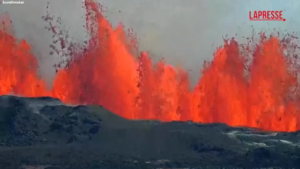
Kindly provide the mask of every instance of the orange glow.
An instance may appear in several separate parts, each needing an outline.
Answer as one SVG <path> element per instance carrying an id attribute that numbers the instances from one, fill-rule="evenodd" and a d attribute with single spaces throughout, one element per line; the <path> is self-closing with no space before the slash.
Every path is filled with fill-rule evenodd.
<path id="1" fill-rule="evenodd" d="M 54 80 L 52 89 L 47 89 L 45 83 L 38 75 L 38 62 L 31 52 L 31 47 L 24 39 L 20 42 L 12 35 L 9 23 L 6 19 L 0 27 L 0 94 L 3 95 L 12 93 L 24 96 L 50 96 L 60 98 L 64 103 L 77 104 L 98 104 L 126 118 L 133 119 L 156 119 L 164 121 L 171 121 L 176 120 L 185 121 L 190 120 L 205 123 L 221 122 L 233 126 L 246 126 L 275 131 L 294 131 L 300 129 L 298 112 L 299 113 L 300 94 L 298 88 L 299 82 L 297 57 L 293 55 L 297 48 L 290 45 L 290 41 L 275 36 L 267 38 L 263 33 L 255 49 L 250 51 L 251 43 L 243 47 L 234 39 L 224 41 L 224 45 L 215 51 L 213 61 L 204 63 L 202 71 L 202 75 L 194 89 L 190 89 L 189 77 L 187 72 L 181 68 L 169 65 L 162 60 L 157 63 L 153 63 L 150 56 L 146 52 L 142 52 L 136 58 L 134 41 L 129 40 L 121 25 L 114 30 L 103 16 L 97 5 L 93 0 L 85 0 L 86 11 L 86 28 L 91 37 L 87 44 L 86 49 L 80 52 L 73 51 L 66 67 L 58 69 Z M 285 51 L 289 51 L 286 56 Z"/>

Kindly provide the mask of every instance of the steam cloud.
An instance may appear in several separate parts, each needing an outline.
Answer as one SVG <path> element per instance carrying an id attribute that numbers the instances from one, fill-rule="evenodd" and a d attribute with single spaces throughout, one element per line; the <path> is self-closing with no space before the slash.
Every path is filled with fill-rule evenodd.
<path id="1" fill-rule="evenodd" d="M 252 35 L 253 28 L 257 31 L 269 30 L 275 28 L 281 32 L 298 32 L 300 26 L 300 22 L 296 19 L 300 13 L 300 3 L 296 0 L 267 0 L 261 1 L 257 0 L 247 1 L 233 0 L 229 1 L 207 0 L 162 0 L 100 0 L 99 2 L 107 8 L 107 15 L 114 27 L 121 21 L 128 28 L 132 28 L 138 34 L 140 49 L 151 52 L 154 61 L 164 57 L 168 63 L 175 65 L 181 65 L 184 69 L 191 70 L 190 75 L 194 85 L 199 77 L 199 71 L 204 60 L 211 60 L 215 48 L 222 45 L 222 36 L 228 35 L 228 37 L 236 36 L 239 41 L 243 40 L 242 36 L 248 37 Z M 49 45 L 52 42 L 51 33 L 44 29 L 46 24 L 41 17 L 46 14 L 47 0 L 25 0 L 25 5 L 0 5 L 0 13 L 8 12 L 12 19 L 17 37 L 26 39 L 29 43 L 33 45 L 35 54 L 38 58 L 41 66 L 40 72 L 46 81 L 51 82 L 55 72 L 53 66 L 58 60 L 58 56 L 49 56 Z M 56 16 L 61 18 L 63 23 L 71 35 L 77 42 L 82 43 L 86 38 L 86 34 L 85 30 L 82 26 L 84 22 L 84 10 L 82 7 L 82 1 L 66 0 L 50 0 L 51 12 Z M 248 18 L 249 10 L 283 10 L 283 17 L 288 21 L 284 22 L 250 22 Z"/>

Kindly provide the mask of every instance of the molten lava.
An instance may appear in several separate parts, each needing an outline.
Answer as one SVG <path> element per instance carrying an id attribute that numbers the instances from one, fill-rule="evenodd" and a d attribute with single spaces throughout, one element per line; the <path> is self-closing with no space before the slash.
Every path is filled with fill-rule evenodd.
<path id="1" fill-rule="evenodd" d="M 143 52 L 136 58 L 134 44 L 129 41 L 121 26 L 114 30 L 103 16 L 97 5 L 91 0 L 85 0 L 86 14 L 86 28 L 91 37 L 83 51 L 75 50 L 76 45 L 70 48 L 71 59 L 66 66 L 58 70 L 51 89 L 47 89 L 44 81 L 38 76 L 38 63 L 31 51 L 31 47 L 25 40 L 19 41 L 8 31 L 6 21 L 0 28 L 0 94 L 3 95 L 12 93 L 24 96 L 50 96 L 60 98 L 64 103 L 77 104 L 98 104 L 126 118 L 133 119 L 158 119 L 164 121 L 178 120 L 183 121 L 189 120 L 206 123 L 221 122 L 233 126 L 246 126 L 259 128 L 264 130 L 283 131 L 294 131 L 300 129 L 299 107 L 300 99 L 298 72 L 297 46 L 291 44 L 291 38 L 280 38 L 276 36 L 267 37 L 262 33 L 258 43 L 252 42 L 243 46 L 233 39 L 224 41 L 224 45 L 216 51 L 212 62 L 205 62 L 201 73 L 202 75 L 193 91 L 190 88 L 188 73 L 185 70 L 168 65 L 163 60 L 154 65 L 147 53 Z"/>

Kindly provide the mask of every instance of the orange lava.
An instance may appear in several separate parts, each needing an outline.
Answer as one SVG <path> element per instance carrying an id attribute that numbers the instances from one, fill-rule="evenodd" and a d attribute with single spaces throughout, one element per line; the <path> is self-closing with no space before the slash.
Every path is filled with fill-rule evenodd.
<path id="1" fill-rule="evenodd" d="M 224 45 L 216 51 L 212 62 L 205 62 L 202 71 L 202 75 L 194 89 L 190 90 L 189 77 L 185 70 L 168 65 L 163 60 L 155 64 L 151 60 L 147 53 L 143 52 L 136 58 L 133 42 L 129 42 L 121 26 L 116 29 L 112 28 L 93 0 L 85 0 L 86 11 L 86 28 L 91 37 L 87 44 L 86 50 L 71 53 L 72 58 L 64 68 L 59 69 L 54 80 L 52 89 L 47 89 L 45 83 L 38 75 L 38 63 L 31 51 L 31 47 L 25 40 L 19 41 L 5 28 L 9 22 L 5 22 L 6 26 L 0 26 L 0 94 L 4 95 L 12 93 L 24 96 L 50 96 L 60 98 L 64 103 L 77 104 L 99 104 L 124 117 L 131 119 L 158 119 L 164 121 L 178 120 L 183 121 L 189 120 L 206 123 L 221 122 L 233 126 L 246 126 L 275 131 L 295 131 L 300 129 L 299 107 L 300 99 L 297 60 L 295 53 L 297 47 L 289 45 L 291 42 L 275 36 L 267 37 L 262 33 L 260 40 L 252 50 L 254 42 L 242 46 L 235 40 L 225 40 Z"/>

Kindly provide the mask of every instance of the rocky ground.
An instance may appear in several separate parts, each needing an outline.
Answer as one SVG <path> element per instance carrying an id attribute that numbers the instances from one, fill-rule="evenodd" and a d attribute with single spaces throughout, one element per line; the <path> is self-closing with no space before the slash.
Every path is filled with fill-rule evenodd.
<path id="1" fill-rule="evenodd" d="M 13 96 L 0 96 L 0 169 L 34 168 L 45 169 L 122 169 L 187 168 L 265 168 L 269 167 L 286 168 L 300 168 L 300 132 L 286 133 L 264 132 L 249 128 L 235 128 L 222 124 L 204 124 L 188 122 L 174 122 L 164 123 L 157 121 L 137 121 L 127 120 L 118 116 L 99 106 L 69 106 L 62 104 L 60 100 L 49 98 L 25 98 Z"/>

